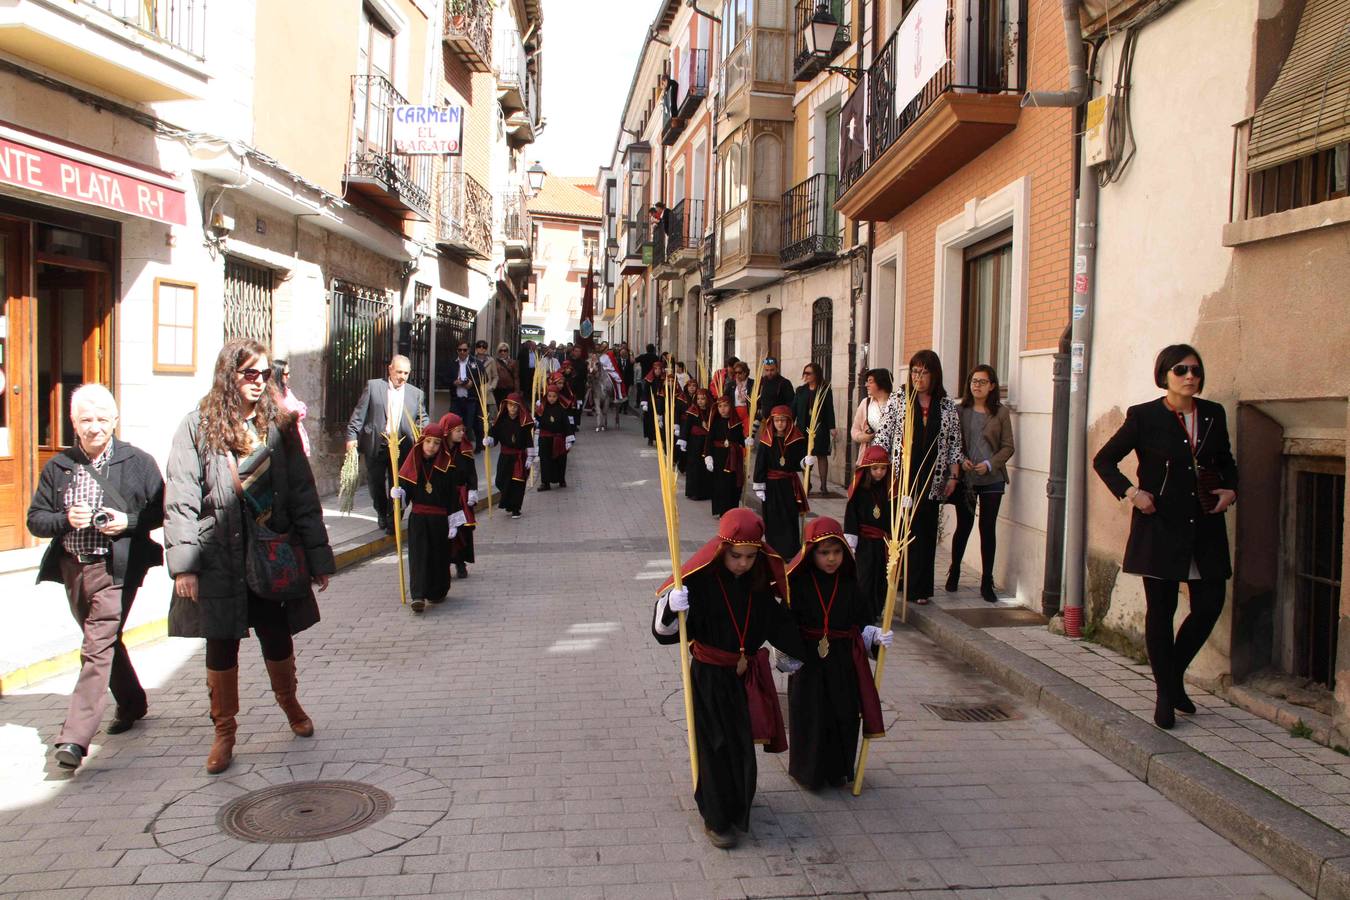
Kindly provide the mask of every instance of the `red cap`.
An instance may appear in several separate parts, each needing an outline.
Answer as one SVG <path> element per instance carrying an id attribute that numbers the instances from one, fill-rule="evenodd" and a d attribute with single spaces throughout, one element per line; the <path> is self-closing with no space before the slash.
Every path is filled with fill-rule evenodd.
<path id="1" fill-rule="evenodd" d="M 709 565 L 717 559 L 725 546 L 754 546 L 760 549 L 760 556 L 769 568 L 770 580 L 779 594 L 786 600 L 788 591 L 786 575 L 782 558 L 764 540 L 765 525 L 761 517 L 748 508 L 736 507 L 721 516 L 717 535 L 692 555 L 681 567 L 682 580 Z M 673 577 L 667 579 L 657 591 L 658 596 L 673 585 Z"/>
<path id="2" fill-rule="evenodd" d="M 798 553 L 787 565 L 786 570 L 789 575 L 793 574 L 810 553 L 814 552 L 815 547 L 822 542 L 831 539 L 836 539 L 844 546 L 845 558 L 840 570 L 848 579 L 856 578 L 856 566 L 853 553 L 849 548 L 842 527 L 838 521 L 829 517 L 819 517 L 809 521 L 804 530 L 802 546 Z"/>

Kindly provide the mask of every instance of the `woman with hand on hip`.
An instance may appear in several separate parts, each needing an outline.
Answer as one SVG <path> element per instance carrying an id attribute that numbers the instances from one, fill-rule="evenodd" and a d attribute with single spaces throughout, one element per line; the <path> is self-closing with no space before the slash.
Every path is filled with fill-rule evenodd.
<path id="1" fill-rule="evenodd" d="M 1115 496 L 1131 504 L 1131 525 L 1121 570 L 1143 576 L 1146 601 L 1145 642 L 1156 685 L 1155 724 L 1166 730 L 1174 726 L 1176 710 L 1191 715 L 1197 710 L 1183 689 L 1185 671 L 1207 639 L 1222 610 L 1232 571 L 1224 512 L 1236 501 L 1237 469 L 1231 450 L 1223 406 L 1200 398 L 1205 378 L 1200 355 L 1190 344 L 1176 344 L 1162 349 L 1154 366 L 1155 384 L 1167 392 L 1161 398 L 1129 408 L 1124 423 L 1094 457 L 1094 469 Z M 1178 587 L 1186 581 L 1191 611 L 1174 635 Z M 1132 451 L 1137 457 L 1137 484 L 1132 484 L 1117 466 Z"/>
<path id="2" fill-rule="evenodd" d="M 996 548 L 996 528 L 999 509 L 1009 480 L 1006 466 L 1015 451 L 1011 419 L 1008 408 L 1000 402 L 1000 387 L 994 368 L 980 364 L 971 372 L 967 390 L 958 407 L 962 430 L 965 459 L 961 463 L 964 485 L 952 498 L 958 518 L 952 544 L 952 560 L 945 587 L 948 592 L 958 591 L 961 564 L 978 508 L 982 570 L 980 593 L 985 602 L 995 603 L 998 599 L 992 582 Z"/>

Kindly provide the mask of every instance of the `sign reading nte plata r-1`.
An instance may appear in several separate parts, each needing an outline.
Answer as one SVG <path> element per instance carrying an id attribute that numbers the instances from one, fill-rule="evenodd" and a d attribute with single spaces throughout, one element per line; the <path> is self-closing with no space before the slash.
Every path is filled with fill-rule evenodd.
<path id="1" fill-rule="evenodd" d="M 392 136 L 395 152 L 406 155 L 460 155 L 463 131 L 463 108 L 456 106 L 401 105 L 393 108 Z"/>

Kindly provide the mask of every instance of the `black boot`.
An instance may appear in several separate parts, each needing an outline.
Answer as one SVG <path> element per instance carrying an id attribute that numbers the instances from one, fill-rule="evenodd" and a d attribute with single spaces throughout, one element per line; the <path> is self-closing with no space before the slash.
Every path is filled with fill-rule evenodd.
<path id="1" fill-rule="evenodd" d="M 948 572 L 945 586 L 945 590 L 949 593 L 955 593 L 959 587 L 959 566 L 953 563 Z"/>
<path id="2" fill-rule="evenodd" d="M 1172 706 L 1175 711 L 1188 715 L 1193 715 L 1197 714 L 1197 708 L 1185 691 L 1183 673 L 1178 673 L 1173 681 L 1171 696 Z"/>
<path id="3" fill-rule="evenodd" d="M 1175 726 L 1175 717 L 1173 703 L 1168 692 L 1158 690 L 1153 719 L 1157 727 L 1168 730 Z"/>
<path id="4" fill-rule="evenodd" d="M 993 579 L 991 575 L 984 575 L 981 580 L 980 591 L 982 598 L 988 603 L 997 603 L 999 599 L 994 589 Z"/>

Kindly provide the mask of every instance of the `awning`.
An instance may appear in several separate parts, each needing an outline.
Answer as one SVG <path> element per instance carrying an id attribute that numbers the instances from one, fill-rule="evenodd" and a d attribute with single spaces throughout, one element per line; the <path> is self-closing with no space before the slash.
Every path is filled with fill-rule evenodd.
<path id="1" fill-rule="evenodd" d="M 171 225 L 184 225 L 186 221 L 186 203 L 184 190 L 165 174 L 124 161 L 108 158 L 94 152 L 0 122 L 0 183 Z"/>
<path id="2" fill-rule="evenodd" d="M 1293 45 L 1272 88 L 1259 104 L 1252 124 L 1247 168 L 1249 172 L 1266 169 L 1306 156 L 1350 139 L 1350 0 L 1309 0 L 1300 21 Z"/>

